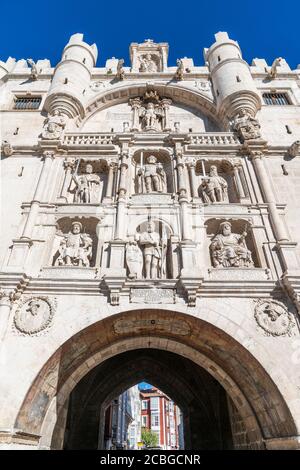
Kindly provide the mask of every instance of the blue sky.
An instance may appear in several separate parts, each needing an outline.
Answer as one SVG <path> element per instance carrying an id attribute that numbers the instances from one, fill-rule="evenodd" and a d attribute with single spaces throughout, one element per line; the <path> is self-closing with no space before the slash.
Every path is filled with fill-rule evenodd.
<path id="1" fill-rule="evenodd" d="M 149 389 L 153 387 L 152 385 L 146 382 L 140 382 L 138 385 L 138 386 L 140 390 L 144 390 Z"/>
<path id="2" fill-rule="evenodd" d="M 208 47 L 214 42 L 214 33 L 218 31 L 228 31 L 230 37 L 238 41 L 242 49 L 244 58 L 250 63 L 253 57 L 266 58 L 270 64 L 276 57 L 283 56 L 293 69 L 300 61 L 299 31 L 300 1 L 296 0 L 282 2 L 266 0 L 209 0 L 172 0 L 132 0 L 91 0 L 86 2 L 75 0 L 26 0 L 1 0 L 0 59 L 5 61 L 7 57 L 42 59 L 49 58 L 53 66 L 59 61 L 62 50 L 70 35 L 76 32 L 84 33 L 86 42 L 96 42 L 99 51 L 98 66 L 103 66 L 106 59 L 113 56 L 125 59 L 126 65 L 129 65 L 128 49 L 130 42 L 141 42 L 148 37 L 158 42 L 166 41 L 170 43 L 169 65 L 175 65 L 176 59 L 184 56 L 193 57 L 196 65 L 203 65 L 203 47 Z"/>

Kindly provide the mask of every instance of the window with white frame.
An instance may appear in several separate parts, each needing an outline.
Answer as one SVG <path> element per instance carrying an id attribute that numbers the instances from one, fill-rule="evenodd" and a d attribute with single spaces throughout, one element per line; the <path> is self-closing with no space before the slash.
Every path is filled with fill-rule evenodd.
<path id="1" fill-rule="evenodd" d="M 159 408 L 159 397 L 151 397 L 150 402 L 150 409 L 153 410 L 158 410 Z"/>
<path id="2" fill-rule="evenodd" d="M 147 410 L 148 408 L 148 400 L 142 400 L 142 410 Z"/>
<path id="3" fill-rule="evenodd" d="M 159 415 L 157 414 L 152 414 L 151 417 L 151 428 L 154 427 L 159 427 Z"/>

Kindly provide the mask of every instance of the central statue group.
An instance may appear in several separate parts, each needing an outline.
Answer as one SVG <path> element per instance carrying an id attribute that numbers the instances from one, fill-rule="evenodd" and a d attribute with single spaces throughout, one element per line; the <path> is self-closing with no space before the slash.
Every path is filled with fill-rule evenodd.
<path id="1" fill-rule="evenodd" d="M 126 250 L 126 262 L 129 273 L 128 276 L 131 279 L 142 279 L 143 277 L 146 279 L 161 279 L 166 277 L 166 262 L 167 240 L 166 232 L 165 234 L 164 230 L 161 236 L 155 228 L 155 222 L 150 220 L 147 225 L 147 231 L 137 234 L 135 240 L 131 240 L 127 243 Z"/>

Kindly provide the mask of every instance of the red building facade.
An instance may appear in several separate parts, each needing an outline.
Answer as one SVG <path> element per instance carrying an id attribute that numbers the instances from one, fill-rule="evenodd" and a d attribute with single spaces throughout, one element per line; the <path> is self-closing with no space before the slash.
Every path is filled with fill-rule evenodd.
<path id="1" fill-rule="evenodd" d="M 141 426 L 154 432 L 158 437 L 158 445 L 163 449 L 179 449 L 183 445 L 179 442 L 180 430 L 182 423 L 181 412 L 177 405 L 166 395 L 156 388 L 146 389 L 141 391 Z"/>

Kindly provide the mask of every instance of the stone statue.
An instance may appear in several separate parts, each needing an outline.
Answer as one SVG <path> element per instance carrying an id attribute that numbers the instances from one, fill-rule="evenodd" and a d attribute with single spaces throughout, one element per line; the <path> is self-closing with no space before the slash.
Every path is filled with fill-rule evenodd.
<path id="1" fill-rule="evenodd" d="M 117 79 L 122 80 L 120 81 L 124 80 L 125 72 L 123 67 L 124 63 L 124 59 L 119 59 L 117 66 Z"/>
<path id="2" fill-rule="evenodd" d="M 139 240 L 139 244 L 143 247 L 144 265 L 144 270 L 146 279 L 152 279 L 163 278 L 165 274 L 166 254 L 166 248 L 167 244 L 166 237 L 160 237 L 159 233 L 155 231 L 155 223 L 152 221 L 148 221 L 147 232 L 141 233 Z"/>
<path id="3" fill-rule="evenodd" d="M 210 168 L 209 175 L 208 177 L 204 177 L 200 189 L 202 194 L 203 202 L 205 203 L 228 202 L 227 185 L 228 187 L 226 180 L 222 177 L 218 175 L 217 167 L 213 164 Z"/>
<path id="4" fill-rule="evenodd" d="M 280 66 L 282 59 L 281 57 L 277 58 L 273 61 L 268 77 L 271 79 L 275 79 L 277 76 L 277 67 Z"/>
<path id="5" fill-rule="evenodd" d="M 160 187 L 159 191 L 163 193 L 166 193 L 167 191 L 167 178 L 166 173 L 164 170 L 162 163 L 158 162 L 160 163 L 157 163 L 157 173 L 159 177 L 159 181 Z"/>
<path id="6" fill-rule="evenodd" d="M 132 240 L 134 241 L 129 241 L 126 246 L 126 264 L 129 272 L 128 277 L 131 279 L 138 279 L 142 278 L 143 258 L 143 256 L 141 250 L 138 245 L 136 240 Z"/>
<path id="7" fill-rule="evenodd" d="M 141 119 L 142 117 L 142 128 L 145 130 L 158 130 L 158 127 L 159 119 L 161 116 L 161 112 L 156 109 L 154 104 L 150 101 L 146 106 L 146 108 L 142 108 Z"/>
<path id="8" fill-rule="evenodd" d="M 44 129 L 42 133 L 42 137 L 45 139 L 60 139 L 61 136 L 66 124 L 66 120 L 59 110 L 54 110 L 53 114 L 48 117 L 45 121 L 44 125 Z"/>
<path id="9" fill-rule="evenodd" d="M 33 80 L 37 80 L 38 76 L 38 72 L 35 62 L 31 59 L 27 59 L 27 61 L 31 68 L 31 73 L 30 78 Z"/>
<path id="10" fill-rule="evenodd" d="M 253 267 L 251 252 L 246 245 L 245 239 L 248 233 L 245 230 L 241 235 L 236 233 L 232 233 L 231 228 L 231 223 L 227 221 L 220 224 L 218 234 L 213 239 L 210 245 L 210 249 L 212 258 L 213 267 Z"/>
<path id="11" fill-rule="evenodd" d="M 152 73 L 157 72 L 157 67 L 150 53 L 148 53 L 145 55 L 140 56 L 139 61 L 140 59 L 140 66 L 139 71 L 141 72 L 145 72 Z"/>
<path id="12" fill-rule="evenodd" d="M 176 80 L 181 81 L 184 79 L 184 65 L 182 60 L 181 59 L 177 59 L 176 65 L 177 63 L 177 69 L 175 75 Z"/>
<path id="13" fill-rule="evenodd" d="M 79 222 L 73 222 L 71 232 L 64 236 L 64 237 L 60 244 L 59 251 L 59 256 L 56 262 L 57 266 L 70 266 L 89 267 L 92 254 L 92 241 L 91 237 L 87 234 L 82 233 L 82 224 Z"/>
<path id="14" fill-rule="evenodd" d="M 145 165 L 138 170 L 137 178 L 137 182 L 138 192 L 140 193 L 163 192 L 167 192 L 167 187 L 166 174 L 163 167 L 162 163 L 157 163 L 156 157 L 152 155 L 147 158 Z"/>
<path id="15" fill-rule="evenodd" d="M 7 140 L 3 140 L 2 142 L 1 149 L 4 156 L 7 157 L 11 156 L 13 153 L 13 148 L 11 144 Z"/>
<path id="16" fill-rule="evenodd" d="M 92 164 L 88 163 L 85 168 L 85 174 L 79 175 L 73 175 L 72 178 L 76 185 L 74 203 L 91 203 L 96 202 L 95 197 L 99 187 L 100 183 L 100 178 L 97 174 L 93 172 L 93 168 Z"/>
<path id="17" fill-rule="evenodd" d="M 260 125 L 256 119 L 254 118 L 243 108 L 239 112 L 235 118 L 234 118 L 232 126 L 234 131 L 236 131 L 241 141 L 244 142 L 245 140 L 256 139 L 261 137 L 260 129 Z"/>

